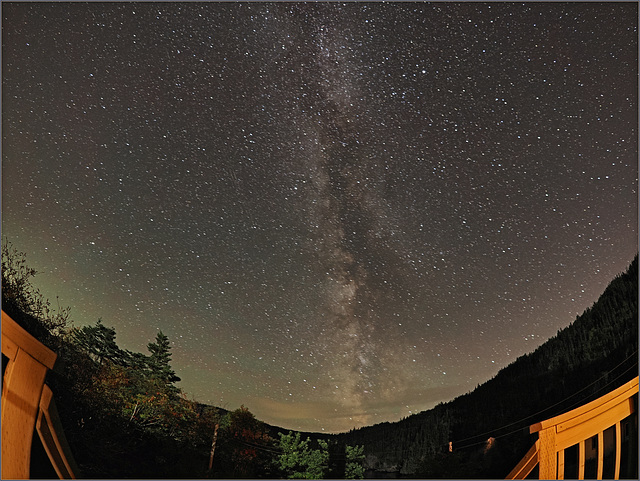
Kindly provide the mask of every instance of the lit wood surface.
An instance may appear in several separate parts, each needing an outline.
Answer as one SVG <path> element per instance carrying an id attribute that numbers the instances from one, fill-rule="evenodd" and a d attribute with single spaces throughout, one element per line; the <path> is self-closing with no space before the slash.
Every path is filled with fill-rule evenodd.
<path id="1" fill-rule="evenodd" d="M 41 395 L 47 370 L 53 368 L 57 355 L 43 345 L 10 318 L 6 313 L 2 310 L 2 352 L 8 359 L 3 381 L 2 394 L 1 430 L 2 436 L 2 478 L 20 479 L 29 478 L 31 448 L 34 429 Z"/>
<path id="2" fill-rule="evenodd" d="M 586 456 L 585 441 L 597 435 L 597 479 L 602 479 L 604 462 L 604 431 L 615 425 L 615 465 L 614 478 L 619 480 L 622 446 L 621 421 L 635 412 L 634 396 L 638 395 L 638 376 L 617 389 L 593 401 L 566 413 L 530 426 L 530 433 L 538 433 L 539 438 L 536 443 L 509 475 L 506 479 L 524 479 L 532 470 L 535 464 L 528 471 L 523 468 L 535 460 L 539 465 L 539 479 L 564 479 L 565 456 L 564 450 L 573 445 L 578 445 L 578 479 L 584 479 L 585 460 Z"/>
<path id="3" fill-rule="evenodd" d="M 49 458 L 57 474 L 60 479 L 76 479 L 75 475 L 78 471 L 70 451 L 58 414 L 51 389 L 45 384 L 40 402 L 40 408 L 36 425 L 36 429 Z"/>

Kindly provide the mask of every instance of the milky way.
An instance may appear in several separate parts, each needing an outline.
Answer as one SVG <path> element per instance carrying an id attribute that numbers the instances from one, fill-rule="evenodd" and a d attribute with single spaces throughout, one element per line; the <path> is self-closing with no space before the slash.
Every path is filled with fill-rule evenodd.
<path id="1" fill-rule="evenodd" d="M 288 428 L 334 432 L 406 416 L 467 392 L 571 323 L 630 262 L 637 251 L 637 91 L 637 3 L 55 3 L 3 3 L 3 233 L 40 273 L 35 281 L 47 296 L 71 307 L 75 325 L 93 324 L 99 318 L 115 328 L 120 346 L 143 353 L 159 328 L 172 340 L 174 366 L 189 397 L 233 409 L 244 404 L 262 420 Z"/>

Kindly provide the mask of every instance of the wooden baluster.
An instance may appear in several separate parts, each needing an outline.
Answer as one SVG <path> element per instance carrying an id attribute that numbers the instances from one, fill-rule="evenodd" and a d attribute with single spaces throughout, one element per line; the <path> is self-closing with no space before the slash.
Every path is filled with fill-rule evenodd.
<path id="1" fill-rule="evenodd" d="M 616 437 L 615 456 L 615 468 L 614 479 L 618 480 L 620 476 L 621 458 L 621 451 L 622 445 L 621 447 L 622 442 L 621 437 L 621 424 L 619 420 L 615 426 Z"/>
<path id="2" fill-rule="evenodd" d="M 578 479 L 583 480 L 584 480 L 585 462 L 585 440 L 581 440 L 579 444 L 578 467 Z"/>
<path id="3" fill-rule="evenodd" d="M 557 479 L 560 480 L 564 480 L 564 476 L 565 458 L 564 454 L 565 454 L 564 450 L 562 450 L 558 452 L 558 470 Z"/>
<path id="4" fill-rule="evenodd" d="M 598 433 L 598 442 L 597 447 L 598 445 L 597 475 L 597 480 L 602 480 L 603 476 L 603 471 L 604 449 L 604 435 L 602 431 Z"/>

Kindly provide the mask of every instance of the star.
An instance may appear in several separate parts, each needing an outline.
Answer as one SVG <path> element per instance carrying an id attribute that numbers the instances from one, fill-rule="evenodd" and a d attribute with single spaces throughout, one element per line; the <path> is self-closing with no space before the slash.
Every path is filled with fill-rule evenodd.
<path id="1" fill-rule="evenodd" d="M 41 292 L 70 306 L 75 325 L 93 325 L 98 317 L 115 329 L 120 347 L 142 352 L 160 328 L 172 341 L 173 365 L 184 391 L 203 403 L 250 407 L 259 419 L 290 429 L 333 432 L 403 417 L 467 392 L 571 323 L 631 261 L 637 251 L 637 5 L 630 3 L 585 4 L 435 3 L 214 3 L 7 3 L 3 9 L 3 234 L 34 263 Z"/>

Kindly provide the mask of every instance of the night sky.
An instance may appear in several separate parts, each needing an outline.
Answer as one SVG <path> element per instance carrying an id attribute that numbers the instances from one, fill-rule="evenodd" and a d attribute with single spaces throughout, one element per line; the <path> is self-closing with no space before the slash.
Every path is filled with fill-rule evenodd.
<path id="1" fill-rule="evenodd" d="M 2 232 L 40 273 L 34 280 L 45 296 L 71 307 L 75 325 L 94 324 L 99 317 L 116 331 L 119 346 L 144 353 L 160 328 L 172 340 L 173 366 L 190 398 L 235 410 L 243 403 L 261 420 L 287 428 L 331 432 L 402 418 L 469 391 L 564 328 L 595 301 L 613 277 L 627 268 L 638 249 L 638 3 L 88 3 L 2 3 Z"/>

